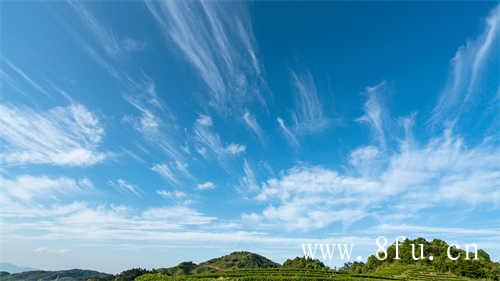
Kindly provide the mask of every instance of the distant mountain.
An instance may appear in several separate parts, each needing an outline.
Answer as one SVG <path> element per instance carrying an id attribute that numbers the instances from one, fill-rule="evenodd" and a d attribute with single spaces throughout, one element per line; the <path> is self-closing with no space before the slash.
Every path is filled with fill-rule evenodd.
<path id="1" fill-rule="evenodd" d="M 112 275 L 90 270 L 70 269 L 72 270 L 50 271 L 29 271 L 20 273 L 10 274 L 0 274 L 0 281 L 56 281 L 54 280 L 63 281 L 87 281 L 88 279 L 101 280 L 108 280 L 112 278 Z"/>
<path id="2" fill-rule="evenodd" d="M 0 262 L 0 272 L 8 272 L 12 274 L 13 273 L 18 273 L 26 271 L 31 271 L 36 270 L 38 269 L 28 267 L 24 267 L 9 263 L 2 262 L 1 264 Z"/>

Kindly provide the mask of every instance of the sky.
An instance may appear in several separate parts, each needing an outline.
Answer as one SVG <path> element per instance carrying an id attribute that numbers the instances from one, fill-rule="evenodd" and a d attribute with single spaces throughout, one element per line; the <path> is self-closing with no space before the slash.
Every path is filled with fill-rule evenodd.
<path id="1" fill-rule="evenodd" d="M 354 243 L 353 255 L 365 258 L 377 250 L 375 239 L 382 234 L 392 241 L 398 236 L 436 238 L 461 244 L 476 243 L 500 261 L 500 7 L 496 2 L 436 3 L 287 2 L 105 1 L 1 1 L 0 14 L 0 261 L 44 269 L 88 268 L 113 273 L 133 267 L 167 267 L 188 259 L 198 262 L 237 250 L 250 250 L 279 262 L 302 254 L 301 243 Z"/>

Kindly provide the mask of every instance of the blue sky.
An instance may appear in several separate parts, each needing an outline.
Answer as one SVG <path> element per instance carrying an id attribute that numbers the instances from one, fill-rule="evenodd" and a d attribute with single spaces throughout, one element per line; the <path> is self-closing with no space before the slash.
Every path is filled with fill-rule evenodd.
<path id="1" fill-rule="evenodd" d="M 458 243 L 477 243 L 498 260 L 500 256 L 500 145 L 499 141 L 500 57 L 500 9 L 496 3 L 381 3 L 155 2 L 5 2 L 1 2 L 0 67 L 0 146 L 1 260 L 44 269 L 91 268 L 114 273 L 133 266 L 153 267 L 170 266 L 182 260 L 200 261 L 236 250 L 252 250 L 279 261 L 301 254 L 300 244 L 318 241 L 355 243 L 354 255 L 366 256 L 376 250 L 375 238 L 379 235 L 439 238 Z"/>

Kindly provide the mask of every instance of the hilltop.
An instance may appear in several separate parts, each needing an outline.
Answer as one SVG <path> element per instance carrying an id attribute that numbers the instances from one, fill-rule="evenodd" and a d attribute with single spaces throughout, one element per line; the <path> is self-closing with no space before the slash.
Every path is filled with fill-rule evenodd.
<path id="1" fill-rule="evenodd" d="M 198 265 L 192 262 L 183 262 L 174 267 L 156 270 L 164 274 L 173 275 L 185 274 L 208 273 L 222 272 L 222 271 L 246 268 L 276 268 L 280 267 L 280 264 L 274 262 L 263 256 L 254 253 L 244 251 L 234 252 L 227 255 L 216 258 L 203 262 Z"/>
<path id="2" fill-rule="evenodd" d="M 489 255 L 482 249 L 477 250 L 478 260 L 472 260 L 475 254 L 469 253 L 471 260 L 466 259 L 466 251 L 453 247 L 450 248 L 450 252 L 453 257 L 460 257 L 456 261 L 448 259 L 447 253 L 449 245 L 445 241 L 437 239 L 430 241 L 420 238 L 413 240 L 407 239 L 399 245 L 399 260 L 394 259 L 397 245 L 393 244 L 387 248 L 388 258 L 384 260 L 379 260 L 373 255 L 368 258 L 366 263 L 359 262 L 349 263 L 345 264 L 341 271 L 352 273 L 373 273 L 384 276 L 393 276 L 404 275 L 406 269 L 410 271 L 417 269 L 423 269 L 439 273 L 443 273 L 477 279 L 500 280 L 500 263 L 492 261 Z M 420 244 L 424 245 L 424 256 L 427 257 L 433 256 L 432 261 L 428 258 L 416 261 L 412 258 L 411 246 L 413 243 L 418 250 Z"/>

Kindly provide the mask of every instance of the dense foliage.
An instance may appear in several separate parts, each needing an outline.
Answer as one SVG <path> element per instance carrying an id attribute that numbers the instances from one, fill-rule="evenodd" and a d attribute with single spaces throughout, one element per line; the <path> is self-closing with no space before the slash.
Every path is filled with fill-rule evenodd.
<path id="1" fill-rule="evenodd" d="M 438 272 L 449 272 L 461 276 L 473 278 L 482 278 L 492 280 L 500 280 L 500 264 L 492 261 L 487 253 L 482 250 L 478 250 L 478 256 L 479 260 L 472 260 L 474 253 L 469 253 L 471 260 L 465 260 L 466 251 L 452 247 L 450 251 L 453 257 L 460 255 L 459 259 L 455 261 L 448 258 L 447 253 L 449 245 L 445 242 L 441 240 L 435 239 L 430 242 L 422 238 L 418 238 L 414 240 L 407 239 L 399 245 L 399 260 L 394 259 L 396 250 L 395 244 L 393 244 L 387 249 L 388 257 L 386 260 L 379 260 L 373 255 L 368 258 L 366 264 L 358 262 L 345 264 L 341 270 L 345 272 L 356 273 L 365 273 L 374 272 L 394 264 L 408 265 L 427 266 Z M 415 245 L 415 254 L 419 256 L 420 246 L 417 244 L 424 244 L 424 257 L 434 256 L 432 261 L 427 258 L 417 261 L 413 260 L 411 244 Z"/>
<path id="2" fill-rule="evenodd" d="M 134 281 L 136 277 L 140 276 L 149 272 L 145 269 L 138 268 L 134 268 L 122 272 L 114 277 L 112 280 L 115 281 Z"/>
<path id="3" fill-rule="evenodd" d="M 234 252 L 228 255 L 217 258 L 212 259 L 202 263 L 200 263 L 195 271 L 196 273 L 213 272 L 232 269 L 251 268 L 275 268 L 280 267 L 280 265 L 260 255 L 249 252 L 241 251 L 239 252 Z"/>
<path id="4" fill-rule="evenodd" d="M 323 269 L 327 269 L 329 268 L 322 263 L 322 262 L 317 259 L 313 259 L 302 257 L 297 257 L 295 258 L 286 260 L 283 265 L 284 268 L 299 268 L 314 269 L 319 270 Z"/>

